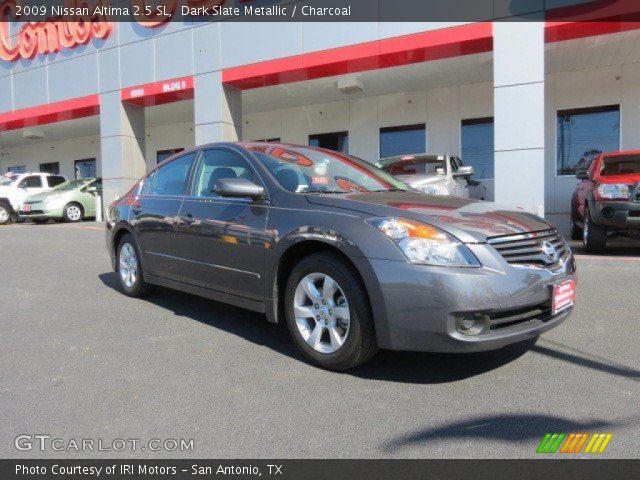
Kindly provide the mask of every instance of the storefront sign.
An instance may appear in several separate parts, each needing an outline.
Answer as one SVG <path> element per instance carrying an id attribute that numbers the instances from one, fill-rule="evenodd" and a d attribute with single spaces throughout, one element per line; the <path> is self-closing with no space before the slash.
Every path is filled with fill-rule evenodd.
<path id="1" fill-rule="evenodd" d="M 107 39 L 113 28 L 113 23 L 108 20 L 109 0 L 98 0 L 90 5 L 86 0 L 66 0 L 64 9 L 68 12 L 77 12 L 90 11 L 90 15 L 69 15 L 52 17 L 46 21 L 26 22 L 22 25 L 16 37 L 12 37 L 9 28 L 9 22 L 19 18 L 23 15 L 39 15 L 39 11 L 27 11 L 27 8 L 37 9 L 45 7 L 27 7 L 19 6 L 19 0 L 0 0 L 0 59 L 7 61 L 16 61 L 20 59 L 32 59 L 37 55 L 46 55 L 58 52 L 64 49 L 71 49 L 95 39 Z M 153 28 L 168 22 L 176 11 L 179 0 L 161 0 L 157 3 L 150 0 L 131 0 L 131 13 L 136 22 L 148 28 Z M 191 8 L 209 8 L 222 5 L 227 0 L 183 0 Z"/>
<path id="2" fill-rule="evenodd" d="M 187 76 L 164 81 L 147 84 L 123 89 L 121 93 L 121 100 L 125 102 L 143 106 L 161 105 L 161 104 L 193 98 L 194 81 L 192 76 Z"/>

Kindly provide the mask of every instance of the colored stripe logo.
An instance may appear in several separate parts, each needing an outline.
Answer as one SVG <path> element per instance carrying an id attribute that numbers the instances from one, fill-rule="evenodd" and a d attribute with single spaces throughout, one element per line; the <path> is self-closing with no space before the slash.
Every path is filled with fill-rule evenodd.
<path id="1" fill-rule="evenodd" d="M 601 454 L 605 451 L 609 443 L 613 436 L 611 433 L 596 433 L 592 434 L 586 433 L 572 433 L 568 434 L 562 433 L 547 433 L 543 438 L 536 451 L 539 454 L 553 454 L 557 453 L 564 454 L 576 454 L 580 453 Z"/>

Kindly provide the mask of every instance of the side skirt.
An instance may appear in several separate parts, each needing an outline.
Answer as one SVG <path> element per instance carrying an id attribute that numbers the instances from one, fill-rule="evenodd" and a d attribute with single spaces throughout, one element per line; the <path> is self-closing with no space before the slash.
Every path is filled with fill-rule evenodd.
<path id="1" fill-rule="evenodd" d="M 265 313 L 265 306 L 264 302 L 258 301 L 236 296 L 213 290 L 153 275 L 144 275 L 145 281 L 149 283 L 188 293 L 235 306 L 260 313 Z"/>

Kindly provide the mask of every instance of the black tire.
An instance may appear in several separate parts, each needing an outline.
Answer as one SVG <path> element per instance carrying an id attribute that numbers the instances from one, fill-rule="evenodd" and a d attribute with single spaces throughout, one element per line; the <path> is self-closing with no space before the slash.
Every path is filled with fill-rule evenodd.
<path id="1" fill-rule="evenodd" d="M 4 225 L 9 223 L 11 221 L 12 215 L 12 207 L 4 202 L 0 202 L 0 225 Z"/>
<path id="2" fill-rule="evenodd" d="M 581 240 L 583 237 L 583 230 L 580 226 L 576 224 L 576 215 L 574 211 L 572 211 L 571 216 L 571 220 L 570 235 L 572 240 Z"/>
<path id="3" fill-rule="evenodd" d="M 75 202 L 71 202 L 64 207 L 63 212 L 63 222 L 74 223 L 82 221 L 84 218 L 84 211 L 81 205 Z M 79 216 L 77 216 L 75 209 L 79 209 Z"/>
<path id="4" fill-rule="evenodd" d="M 597 224 L 592 220 L 588 206 L 587 205 L 585 215 L 584 226 L 582 238 L 586 252 L 591 253 L 600 253 L 604 251 L 607 243 L 607 229 Z"/>
<path id="5" fill-rule="evenodd" d="M 342 371 L 350 369 L 367 361 L 375 355 L 378 349 L 376 339 L 375 330 L 368 296 L 359 274 L 337 254 L 329 252 L 320 252 L 304 258 L 294 267 L 288 279 L 285 294 L 285 308 L 287 325 L 292 338 L 298 349 L 309 359 L 314 363 L 323 368 L 336 371 Z M 335 280 L 344 294 L 348 305 L 350 318 L 349 329 L 343 344 L 335 351 L 331 353 L 322 353 L 317 351 L 306 342 L 298 328 L 294 313 L 295 292 L 301 280 L 308 275 L 316 273 L 326 275 Z"/>
<path id="6" fill-rule="evenodd" d="M 133 237 L 129 234 L 125 234 L 120 240 L 116 253 L 116 270 L 121 288 L 124 294 L 130 297 L 139 298 L 150 295 L 155 289 L 155 285 L 149 284 L 144 280 L 142 263 L 138 247 Z M 137 270 L 135 281 L 130 285 L 126 283 L 121 272 L 121 265 L 120 260 L 122 249 L 129 245 L 135 253 L 135 262 Z"/>

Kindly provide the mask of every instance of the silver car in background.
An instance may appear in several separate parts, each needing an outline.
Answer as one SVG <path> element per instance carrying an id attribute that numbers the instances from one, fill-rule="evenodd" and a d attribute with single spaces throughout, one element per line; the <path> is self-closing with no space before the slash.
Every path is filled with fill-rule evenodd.
<path id="1" fill-rule="evenodd" d="M 454 155 L 435 155 L 424 154 L 420 155 L 407 155 L 382 159 L 375 165 L 417 190 L 432 195 L 449 195 L 466 198 L 485 200 L 486 196 L 486 188 L 481 182 L 471 179 L 474 173 L 473 166 L 463 166 L 460 158 Z"/>

